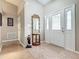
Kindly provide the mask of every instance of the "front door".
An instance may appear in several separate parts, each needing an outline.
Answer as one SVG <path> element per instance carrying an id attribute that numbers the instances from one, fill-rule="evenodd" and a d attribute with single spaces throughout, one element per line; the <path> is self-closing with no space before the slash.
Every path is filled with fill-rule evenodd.
<path id="1" fill-rule="evenodd" d="M 46 42 L 48 42 L 59 46 L 64 47 L 64 27 L 63 23 L 64 25 L 63 14 L 62 10 L 54 13 L 52 14 L 54 15 L 44 17 L 46 18 L 45 23 L 45 36 Z"/>
<path id="2" fill-rule="evenodd" d="M 75 51 L 75 5 L 74 5 L 72 6 L 71 6 L 65 9 L 65 48 L 69 50 Z"/>
<path id="3" fill-rule="evenodd" d="M 60 11 L 59 11 L 56 13 L 52 15 L 51 20 L 51 25 L 50 23 L 51 27 L 50 33 L 51 35 L 50 34 L 51 37 L 51 43 L 52 43 L 59 46 L 64 47 L 64 25 L 63 14 L 62 10 Z"/>
<path id="4" fill-rule="evenodd" d="M 63 47 L 69 50 L 75 50 L 75 6 L 73 6 L 75 5 L 71 6 L 67 8 L 66 8 L 63 10 L 62 10 L 55 12 L 51 15 L 46 16 L 45 19 L 45 36 L 46 42 L 48 42 L 56 45 L 59 46 Z"/>

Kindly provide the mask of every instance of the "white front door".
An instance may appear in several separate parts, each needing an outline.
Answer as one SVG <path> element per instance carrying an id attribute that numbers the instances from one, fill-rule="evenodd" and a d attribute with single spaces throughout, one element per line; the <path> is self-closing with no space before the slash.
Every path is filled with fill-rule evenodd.
<path id="1" fill-rule="evenodd" d="M 59 46 L 64 47 L 64 23 L 63 14 L 62 10 L 60 11 L 59 11 L 56 13 L 52 15 L 51 20 L 51 24 L 50 24 L 51 26 L 52 24 L 50 33 L 51 35 L 50 34 L 51 39 L 51 43 L 52 43 Z"/>
<path id="2" fill-rule="evenodd" d="M 64 29 L 63 24 L 64 24 L 63 15 L 63 11 L 59 11 L 55 13 L 52 13 L 54 14 L 50 16 L 46 16 L 45 25 L 45 38 L 47 42 L 54 44 L 59 46 L 64 47 L 64 32 L 63 27 Z"/>
<path id="3" fill-rule="evenodd" d="M 69 50 L 75 51 L 75 5 L 74 5 L 72 6 L 71 6 L 65 9 L 65 48 Z"/>
<path id="4" fill-rule="evenodd" d="M 56 12 L 51 15 L 46 16 L 45 19 L 45 38 L 47 42 L 60 46 L 65 48 L 69 50 L 75 50 L 75 6 L 73 6 L 75 5 L 71 6 L 68 8 L 63 9 L 65 10 L 61 10 Z"/>

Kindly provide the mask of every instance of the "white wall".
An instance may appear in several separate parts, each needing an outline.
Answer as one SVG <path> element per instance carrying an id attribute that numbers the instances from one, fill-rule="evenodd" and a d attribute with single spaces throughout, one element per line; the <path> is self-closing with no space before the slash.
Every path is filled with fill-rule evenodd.
<path id="1" fill-rule="evenodd" d="M 79 0 L 55 0 L 53 1 L 44 7 L 45 11 L 45 15 L 48 15 L 59 10 L 65 10 L 63 9 L 73 4 L 76 4 L 76 34 L 75 32 L 76 36 L 76 41 L 75 39 L 76 43 L 75 45 L 76 47 L 75 46 L 76 51 L 79 51 L 79 35 L 78 37 L 79 33 L 79 10 L 78 12 L 79 8 Z M 48 33 L 48 35 L 49 35 L 49 34 Z"/>
<path id="2" fill-rule="evenodd" d="M 18 38 L 19 42 L 23 45 L 24 40 L 23 42 L 24 38 L 24 0 L 18 0 L 19 2 L 17 14 L 18 14 Z"/>
<path id="3" fill-rule="evenodd" d="M 36 14 L 40 16 L 40 29 L 41 33 L 40 31 L 41 36 L 41 40 L 43 40 L 43 6 L 41 5 L 37 2 L 33 0 L 29 0 L 27 1 L 26 2 L 24 7 L 25 9 L 25 37 L 26 37 L 30 34 L 31 36 L 31 30 L 32 32 L 31 28 L 32 30 L 31 25 L 31 18 L 33 14 Z"/>
<path id="4" fill-rule="evenodd" d="M 24 8 L 20 13 L 18 19 L 19 17 L 18 21 L 19 19 L 18 26 L 19 24 L 18 29 L 18 39 L 23 46 L 24 41 L 25 43 L 24 38 Z"/>
<path id="5" fill-rule="evenodd" d="M 18 27 L 17 29 L 18 25 L 17 22 L 18 24 L 17 19 L 17 7 L 5 1 L 3 1 L 3 6 L 2 4 L 3 8 L 3 15 L 2 19 L 3 17 L 2 22 L 2 31 L 0 32 L 2 32 L 1 36 L 2 34 L 1 38 L 2 36 L 2 41 L 15 40 L 19 39 L 18 38 Z M 10 27 L 11 26 L 7 26 L 7 19 L 8 17 L 12 17 L 14 20 L 14 26 Z"/>
<path id="6" fill-rule="evenodd" d="M 17 17 L 18 21 L 18 39 L 21 44 L 21 40 L 24 40 L 22 39 L 21 38 L 21 31 L 22 33 L 21 29 L 23 29 L 21 27 L 22 23 L 20 22 L 24 19 L 21 19 L 21 11 L 18 15 L 18 19 Z"/>

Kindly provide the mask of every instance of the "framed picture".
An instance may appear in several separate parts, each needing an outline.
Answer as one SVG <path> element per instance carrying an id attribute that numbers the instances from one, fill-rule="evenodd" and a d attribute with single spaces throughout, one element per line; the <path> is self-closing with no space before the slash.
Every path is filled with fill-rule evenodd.
<path id="1" fill-rule="evenodd" d="M 0 26 L 2 26 L 2 14 L 0 12 Z"/>
<path id="2" fill-rule="evenodd" d="M 9 26 L 13 26 L 14 24 L 13 25 L 14 21 L 13 23 L 13 18 L 7 18 L 7 25 Z"/>

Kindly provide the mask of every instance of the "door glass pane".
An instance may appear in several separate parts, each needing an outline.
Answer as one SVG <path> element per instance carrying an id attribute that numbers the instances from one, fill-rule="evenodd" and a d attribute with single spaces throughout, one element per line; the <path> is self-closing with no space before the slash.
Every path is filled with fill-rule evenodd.
<path id="1" fill-rule="evenodd" d="M 36 24 L 36 29 L 39 30 L 39 21 L 37 19 Z"/>
<path id="2" fill-rule="evenodd" d="M 60 30 L 61 28 L 61 15 L 59 14 L 52 16 L 52 30 Z"/>
<path id="3" fill-rule="evenodd" d="M 39 23 L 39 19 L 37 18 L 33 18 L 33 32 L 35 33 L 39 33 L 39 28 L 40 30 Z"/>
<path id="4" fill-rule="evenodd" d="M 72 29 L 71 24 L 71 16 L 72 18 L 71 14 L 71 11 L 72 10 L 68 11 L 66 15 L 67 15 L 67 22 L 66 26 L 67 30 L 71 30 Z"/>

